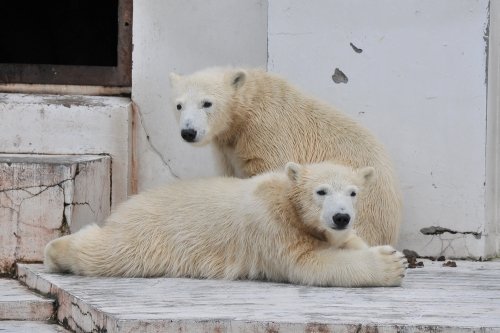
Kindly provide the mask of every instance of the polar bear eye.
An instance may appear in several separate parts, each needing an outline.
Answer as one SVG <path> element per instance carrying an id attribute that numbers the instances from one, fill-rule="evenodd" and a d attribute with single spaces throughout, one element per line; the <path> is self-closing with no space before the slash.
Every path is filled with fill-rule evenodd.
<path id="1" fill-rule="evenodd" d="M 315 192 L 317 193 L 315 194 L 321 195 L 319 196 L 323 196 L 326 195 L 326 191 L 324 190 L 319 190 Z"/>
<path id="2" fill-rule="evenodd" d="M 177 104 L 176 108 L 178 109 L 176 110 L 181 110 L 182 109 L 182 105 L 181 104 Z"/>
<path id="3" fill-rule="evenodd" d="M 350 194 L 351 197 L 354 197 L 358 194 L 354 191 L 352 191 Z"/>
<path id="4" fill-rule="evenodd" d="M 208 101 L 204 101 L 202 106 L 204 107 L 202 108 L 210 108 L 212 105 L 212 103 Z"/>

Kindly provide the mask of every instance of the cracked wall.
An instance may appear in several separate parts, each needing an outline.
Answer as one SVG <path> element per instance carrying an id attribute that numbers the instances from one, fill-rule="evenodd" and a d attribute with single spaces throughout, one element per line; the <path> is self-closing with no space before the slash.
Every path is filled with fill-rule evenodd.
<path id="1" fill-rule="evenodd" d="M 43 249 L 50 240 L 77 230 L 90 223 L 101 223 L 110 213 L 111 160 L 109 156 L 95 156 L 27 155 L 16 155 L 0 154 L 0 245 L 0 274 L 9 274 L 15 261 L 38 262 L 43 260 Z"/>
<path id="2" fill-rule="evenodd" d="M 455 230 L 438 226 L 431 226 L 429 227 L 421 228 L 420 233 L 426 237 L 425 242 L 419 249 L 418 255 L 430 255 L 434 257 L 444 256 L 450 258 L 482 259 L 486 257 L 483 252 L 483 246 L 485 239 L 484 233 L 480 231 L 463 231 Z"/>

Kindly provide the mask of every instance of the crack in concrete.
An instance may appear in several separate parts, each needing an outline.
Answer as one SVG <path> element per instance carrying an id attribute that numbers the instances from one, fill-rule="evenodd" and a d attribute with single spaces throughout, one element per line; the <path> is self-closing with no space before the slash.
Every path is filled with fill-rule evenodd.
<path id="1" fill-rule="evenodd" d="M 0 205 L 0 208 L 8 209 L 14 212 L 18 213 L 18 209 L 13 208 L 17 206 L 13 201 L 12 198 L 11 198 L 5 193 L 3 193 L 3 197 L 4 195 L 6 199 L 9 200 L 9 203 L 5 203 L 5 200 L 4 203 Z"/>
<path id="2" fill-rule="evenodd" d="M 469 257 L 474 257 L 471 253 L 471 252 L 468 247 L 467 242 L 465 234 L 463 237 L 464 241 L 464 246 L 465 250 Z M 481 260 L 481 257 L 478 258 Z"/>
<path id="3" fill-rule="evenodd" d="M 141 125 L 141 127 L 146 135 L 146 139 L 151 149 L 160 159 L 165 166 L 166 166 L 173 177 L 179 179 L 179 176 L 175 174 L 172 168 L 165 157 L 162 154 L 155 146 L 151 140 L 150 137 L 149 132 L 146 127 L 143 117 L 142 113 L 139 108 L 135 102 L 132 102 L 133 106 L 136 110 L 139 117 L 139 121 Z"/>
<path id="4" fill-rule="evenodd" d="M 63 327 L 71 331 L 83 332 L 87 331 L 83 329 L 71 315 L 68 316 L 63 318 L 62 322 L 61 323 Z M 70 325 L 70 320 L 74 326 L 73 328 L 71 324 Z"/>
<path id="5" fill-rule="evenodd" d="M 59 226 L 55 228 L 47 227 L 43 225 L 40 224 L 40 225 L 29 223 L 21 221 L 18 221 L 18 225 L 22 225 L 27 226 L 34 229 L 39 229 L 49 231 L 60 231 L 61 227 L 62 226 Z M 16 235 L 16 233 L 13 234 L 19 239 L 23 236 L 20 235 Z"/>
<path id="6" fill-rule="evenodd" d="M 49 185 L 38 185 L 22 187 L 11 188 L 0 190 L 0 193 L 2 193 L 14 191 L 21 191 L 26 192 L 32 196 L 28 198 L 31 198 L 38 195 L 39 195 L 48 189 L 54 187 L 58 186 L 62 186 L 63 183 L 67 181 L 74 181 L 76 177 L 76 173 L 73 177 L 67 179 L 63 179 L 63 180 L 55 184 Z M 28 189 L 32 189 L 35 188 L 44 188 L 40 191 L 35 193 L 28 191 Z"/>
<path id="7" fill-rule="evenodd" d="M 441 236 L 437 236 L 441 243 L 440 255 L 445 255 L 445 254 L 449 249 L 453 254 L 457 254 L 456 253 L 455 249 L 452 243 L 456 240 L 458 239 L 456 238 L 452 239 L 448 238 L 441 238 Z"/>
<path id="8" fill-rule="evenodd" d="M 89 316 L 92 324 L 92 331 L 97 331 L 95 332 L 102 333 L 107 332 L 107 329 L 102 327 L 101 326 L 97 324 L 93 317 L 92 312 L 88 311 L 84 312 L 81 308 L 77 302 L 71 301 L 71 305 L 76 308 L 81 315 L 85 316 Z M 82 332 L 84 331 L 81 326 L 79 326 L 74 317 L 70 316 L 71 319 L 77 328 L 81 330 Z"/>
<path id="9" fill-rule="evenodd" d="M 422 228 L 421 227 L 420 232 L 425 235 L 441 235 L 445 233 L 456 234 L 466 235 L 468 234 L 472 235 L 477 239 L 481 239 L 482 235 L 482 232 L 466 231 L 463 232 L 454 230 L 448 228 L 437 226 L 431 226 L 429 227 Z"/>
<path id="10" fill-rule="evenodd" d="M 85 202 L 72 202 L 71 205 L 74 205 L 87 206 L 90 210 L 95 217 L 96 215 L 96 213 L 90 204 L 91 203 Z"/>
<path id="11" fill-rule="evenodd" d="M 71 222 L 71 208 L 67 209 L 66 205 L 67 206 L 71 204 L 67 202 L 67 195 L 66 193 L 67 187 L 61 184 L 60 188 L 62 189 L 63 193 L 64 202 L 63 205 L 63 213 L 60 230 L 60 231 L 62 235 L 66 231 L 69 233 Z M 79 172 L 77 167 L 77 170 L 75 174 L 75 178 L 76 180 L 76 176 Z"/>
<path id="12" fill-rule="evenodd" d="M 477 256 L 473 255 L 467 245 L 467 235 L 473 235 L 476 239 L 480 239 L 483 233 L 479 232 L 460 232 L 440 227 L 430 227 L 428 228 L 424 228 L 423 234 L 432 236 L 424 247 L 425 248 L 427 247 L 437 238 L 440 243 L 440 248 L 438 256 L 444 255 L 449 256 L 456 256 L 457 252 L 453 244 L 455 242 L 459 240 L 463 240 L 463 245 L 466 255 L 459 258 L 477 258 Z M 445 233 L 449 233 L 457 236 L 450 238 L 444 236 Z M 437 231 L 430 228 L 438 228 Z"/>
<path id="13" fill-rule="evenodd" d="M 20 212 L 22 204 L 27 200 L 31 199 L 39 195 L 52 188 L 57 187 L 61 188 L 64 191 L 64 187 L 62 186 L 65 182 L 70 181 L 74 182 L 77 174 L 74 175 L 74 176 L 68 179 L 64 179 L 56 184 L 48 185 L 27 186 L 23 187 L 12 188 L 0 190 L 0 194 L 3 194 L 10 202 L 10 207 L 2 206 L 4 208 L 10 209 L 13 213 L 12 223 L 15 223 L 16 228 L 13 235 L 17 238 L 16 244 L 13 255 L 15 262 L 20 258 L 21 246 L 20 237 L 20 228 L 21 224 L 27 225 L 19 220 Z M 28 196 L 15 200 L 7 194 L 13 192 L 20 192 L 27 193 Z M 39 226 L 28 224 L 32 227 L 38 227 L 42 229 L 49 230 L 58 230 L 56 229 L 50 229 L 43 226 Z M 39 189 L 35 191 L 30 191 L 27 189 Z M 63 207 L 63 221 L 64 219 L 64 212 L 65 212 Z"/>
<path id="14" fill-rule="evenodd" d="M 79 305 L 75 302 L 71 302 L 71 306 L 75 307 L 82 316 L 89 316 L 93 327 L 92 328 L 96 326 L 94 320 L 94 318 L 92 318 L 92 314 L 88 311 L 87 312 L 83 312 Z M 78 323 L 72 315 L 69 316 L 65 318 L 67 318 L 71 319 L 71 320 L 75 326 L 75 328 L 76 328 L 82 332 L 86 332 L 85 331 Z"/>
<path id="15" fill-rule="evenodd" d="M 8 192 L 3 192 L 3 194 L 10 202 L 11 206 L 9 207 L 13 212 L 12 221 L 10 222 L 15 224 L 15 231 L 13 231 L 13 234 L 16 239 L 16 243 L 13 256 L 15 261 L 19 257 L 20 249 L 20 235 L 19 237 L 20 231 L 20 225 L 19 221 L 20 209 L 22 202 L 22 200 L 20 204 L 16 204 L 12 198 L 6 193 Z"/>
<path id="16" fill-rule="evenodd" d="M 12 210 L 10 211 L 17 212 L 17 210 L 9 206 L 0 205 L 0 208 L 5 209 Z"/>
<path id="17" fill-rule="evenodd" d="M 11 201 L 12 207 L 16 207 L 17 208 L 13 208 L 19 215 L 19 211 L 21 206 L 24 202 L 25 201 L 33 198 L 40 195 L 41 194 L 49 189 L 54 187 L 58 187 L 62 189 L 62 184 L 68 181 L 74 181 L 74 178 L 69 178 L 71 179 L 66 179 L 56 184 L 52 185 L 47 185 L 31 186 L 27 187 L 8 190 L 4 192 L 0 191 L 0 193 L 2 193 Z M 21 191 L 25 192 L 29 194 L 29 196 L 27 197 L 22 198 L 18 203 L 15 203 L 13 199 L 7 195 L 7 192 L 12 192 L 15 191 Z M 43 188 L 42 190 L 35 193 L 25 190 L 28 188 Z M 64 191 L 63 194 L 64 196 Z"/>

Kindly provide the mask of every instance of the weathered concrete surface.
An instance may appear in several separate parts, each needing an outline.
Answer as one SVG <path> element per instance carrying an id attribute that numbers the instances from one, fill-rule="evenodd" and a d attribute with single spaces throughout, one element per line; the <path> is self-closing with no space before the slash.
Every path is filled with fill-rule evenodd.
<path id="1" fill-rule="evenodd" d="M 105 329 L 109 332 L 204 332 L 208 331 L 223 332 L 440 332 L 500 332 L 500 262 L 457 262 L 458 268 L 442 267 L 442 262 L 425 261 L 425 268 L 409 270 L 402 288 L 317 288 L 283 284 L 249 281 L 230 281 L 158 278 L 150 279 L 95 278 L 45 273 L 42 265 L 18 265 L 19 278 L 32 288 L 57 298 L 59 304 L 58 319 L 77 331 L 97 331 Z"/>
<path id="2" fill-rule="evenodd" d="M 27 333 L 68 333 L 70 332 L 60 326 L 43 322 L 29 321 L 0 321 L 0 332 L 4 332 Z"/>
<path id="3" fill-rule="evenodd" d="M 21 285 L 17 280 L 7 279 L 0 279 L 0 333 L 2 329 L 3 320 L 29 320 L 33 321 L 38 320 L 48 320 L 54 313 L 54 300 L 43 298 L 27 289 L 26 287 Z"/>
<path id="4" fill-rule="evenodd" d="M 112 157 L 113 162 L 112 185 L 112 206 L 116 205 L 125 200 L 127 196 L 129 165 L 129 131 L 131 124 L 130 116 L 132 111 L 130 98 L 97 96 L 54 95 L 34 94 L 10 94 L 0 93 L 0 152 L 4 153 L 61 154 L 78 154 L 95 155 L 106 154 Z"/>
<path id="5" fill-rule="evenodd" d="M 87 155 L 40 155 L 18 154 L 0 154 L 0 274 L 10 273 L 14 262 L 19 261 L 31 262 L 43 260 L 43 249 L 50 240 L 79 229 L 86 224 L 103 221 L 110 214 L 111 160 L 109 156 Z"/>

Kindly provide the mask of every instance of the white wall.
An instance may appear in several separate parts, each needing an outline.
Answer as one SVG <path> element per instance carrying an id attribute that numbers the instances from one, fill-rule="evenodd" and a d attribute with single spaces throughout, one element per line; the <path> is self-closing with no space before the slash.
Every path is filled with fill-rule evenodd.
<path id="1" fill-rule="evenodd" d="M 305 90 L 337 106 L 370 128 L 388 148 L 400 176 L 404 197 L 405 208 L 400 247 L 415 250 L 421 255 L 484 256 L 485 210 L 485 185 L 486 103 L 487 99 L 485 33 L 488 22 L 488 0 L 454 0 L 382 1 L 305 1 L 284 0 L 269 2 L 269 70 L 280 73 Z M 419 229 L 437 225 L 459 232 L 483 232 L 483 238 L 477 239 L 471 235 L 445 233 L 440 236 L 424 236 Z M 348 82 L 336 84 L 332 79 L 335 68 L 342 70 L 348 78 Z M 361 53 L 355 52 L 350 43 L 361 49 Z"/>
<path id="2" fill-rule="evenodd" d="M 142 123 L 138 135 L 139 189 L 147 188 L 170 180 L 175 177 L 187 178 L 217 174 L 216 166 L 210 149 L 195 148 L 182 141 L 170 102 L 168 74 L 172 71 L 184 74 L 209 66 L 224 65 L 266 66 L 267 54 L 267 2 L 263 0 L 240 1 L 228 0 L 189 0 L 183 1 L 167 0 L 134 0 L 133 57 L 133 100 L 139 107 Z"/>

